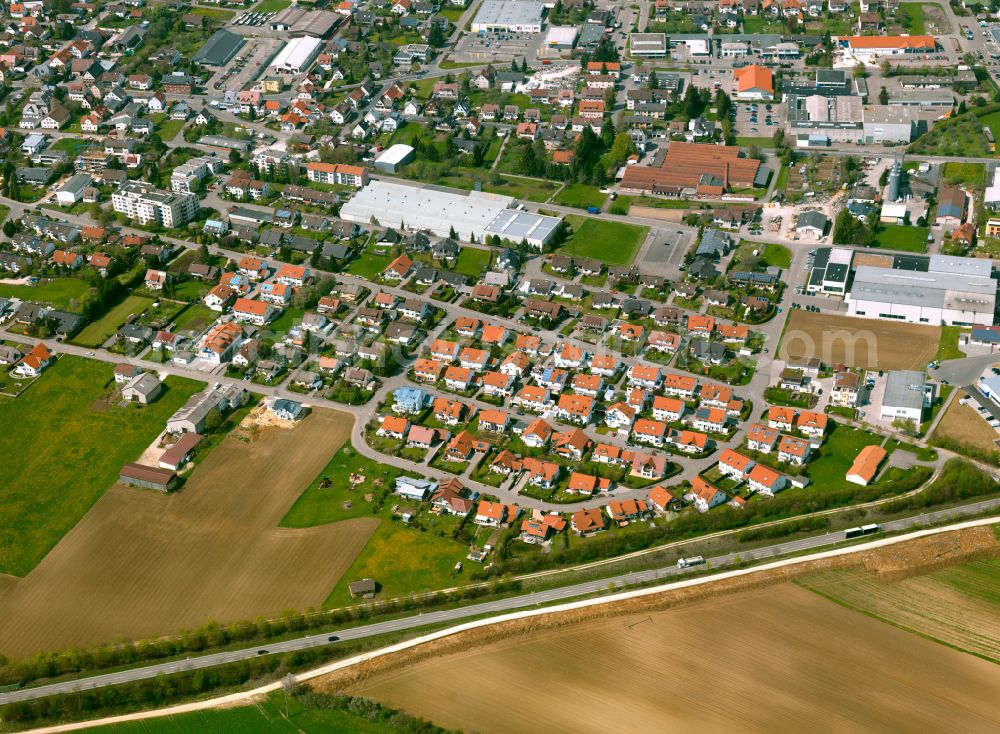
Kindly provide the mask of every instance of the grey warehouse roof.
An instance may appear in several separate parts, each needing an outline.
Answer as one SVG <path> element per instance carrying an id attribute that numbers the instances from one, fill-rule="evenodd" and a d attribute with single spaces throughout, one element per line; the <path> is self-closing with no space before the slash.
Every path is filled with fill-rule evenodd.
<path id="1" fill-rule="evenodd" d="M 243 37 L 221 28 L 220 30 L 216 31 L 195 55 L 192 60 L 196 63 L 214 66 L 221 66 L 227 63 L 243 45 L 245 41 Z"/>
<path id="2" fill-rule="evenodd" d="M 924 406 L 925 394 L 925 376 L 921 372 L 905 370 L 891 371 L 888 374 L 883 402 L 885 406 L 920 409 Z"/>

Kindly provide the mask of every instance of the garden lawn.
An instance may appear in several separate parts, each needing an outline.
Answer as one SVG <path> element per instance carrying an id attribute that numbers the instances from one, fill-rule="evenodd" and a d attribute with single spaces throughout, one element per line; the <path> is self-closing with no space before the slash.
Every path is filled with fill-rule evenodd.
<path id="1" fill-rule="evenodd" d="M 579 183 L 572 183 L 564 186 L 551 201 L 555 204 L 583 209 L 590 207 L 602 208 L 607 198 L 607 194 L 601 193 L 598 187 Z"/>
<path id="2" fill-rule="evenodd" d="M 959 184 L 965 184 L 973 186 L 985 187 L 986 177 L 986 173 L 985 166 L 980 163 L 975 163 L 951 161 L 944 164 L 943 173 L 944 180 L 950 183 Z"/>
<path id="3" fill-rule="evenodd" d="M 129 316 L 143 312 L 153 302 L 150 298 L 134 295 L 130 295 L 118 305 L 107 312 L 104 316 L 85 327 L 72 341 L 84 346 L 93 347 L 101 346 L 109 338 L 117 332 L 118 327 L 125 323 Z"/>
<path id="4" fill-rule="evenodd" d="M 178 315 L 174 320 L 174 325 L 173 330 L 177 332 L 188 330 L 195 332 L 199 332 L 203 330 L 214 321 L 220 314 L 201 304 L 196 303 L 191 305 Z"/>
<path id="5" fill-rule="evenodd" d="M 905 225 L 880 225 L 876 233 L 875 242 L 876 246 L 896 250 L 918 253 L 923 253 L 926 247 L 928 228 Z"/>
<path id="6" fill-rule="evenodd" d="M 458 257 L 454 270 L 459 273 L 474 278 L 480 278 L 484 272 L 488 270 L 491 263 L 492 255 L 491 251 L 475 247 L 463 246 Z"/>
<path id="7" fill-rule="evenodd" d="M 162 141 L 169 141 L 176 137 L 186 122 L 186 120 L 168 119 L 157 126 L 157 131 Z"/>
<path id="8" fill-rule="evenodd" d="M 63 151 L 71 156 L 75 156 L 82 148 L 86 148 L 87 144 L 80 139 L 72 137 L 65 137 L 56 141 L 51 145 L 51 149 Z"/>
<path id="9" fill-rule="evenodd" d="M 235 12 L 230 10 L 201 7 L 193 7 L 190 11 L 191 13 L 203 16 L 210 20 L 224 24 L 234 17 Z"/>
<path id="10" fill-rule="evenodd" d="M 70 302 L 80 298 L 89 290 L 90 286 L 86 281 L 78 278 L 56 278 L 47 281 L 43 281 L 34 286 L 20 285 L 13 285 L 0 283 L 0 297 L 10 298 L 14 297 L 24 300 L 48 303 L 54 307 L 71 310 Z"/>
<path id="11" fill-rule="evenodd" d="M 572 215 L 566 218 L 568 224 L 574 229 L 574 234 L 559 248 L 560 254 L 573 255 L 597 259 L 609 265 L 627 265 L 632 262 L 648 232 L 648 227 L 590 218 L 576 217 Z"/>
<path id="12" fill-rule="evenodd" d="M 406 527 L 401 521 L 392 519 L 386 510 L 381 514 L 379 526 L 357 558 L 335 587 L 325 602 L 325 606 L 336 607 L 347 605 L 352 601 L 348 589 L 349 582 L 372 577 L 381 587 L 381 593 L 388 597 L 401 596 L 411 592 L 419 592 L 447 588 L 457 585 L 462 578 L 454 575 L 455 564 L 464 560 L 468 552 L 468 547 L 459 542 L 424 531 Z"/>
<path id="13" fill-rule="evenodd" d="M 941 331 L 938 349 L 935 359 L 940 361 L 965 358 L 964 357 L 968 355 L 959 349 L 959 337 L 962 332 L 962 328 L 957 326 L 942 326 Z"/>
<path id="14" fill-rule="evenodd" d="M 910 35 L 923 35 L 925 32 L 925 16 L 922 3 L 901 3 L 900 7 L 910 19 L 910 24 L 907 30 Z"/>
<path id="15" fill-rule="evenodd" d="M 391 261 L 389 256 L 365 252 L 350 262 L 347 268 L 348 273 L 371 280 L 373 280 L 384 271 Z"/>
<path id="16" fill-rule="evenodd" d="M 807 474 L 812 484 L 804 489 L 814 491 L 818 490 L 848 488 L 853 485 L 846 480 L 846 474 L 860 450 L 867 445 L 882 444 L 882 437 L 876 434 L 835 423 L 833 430 L 829 432 L 823 445 L 819 450 L 819 457 L 808 464 Z"/>
<path id="17" fill-rule="evenodd" d="M 152 405 L 119 407 L 100 398 L 110 390 L 114 372 L 111 364 L 63 355 L 20 398 L 0 400 L 0 425 L 18 428 L 0 433 L 0 454 L 3 458 L 4 480 L 0 485 L 0 504 L 4 509 L 4 521 L 0 527 L 0 572 L 23 576 L 36 566 L 117 479 L 122 465 L 135 460 L 163 429 L 167 418 L 205 384 L 173 375 L 166 378 L 167 391 Z"/>
<path id="18" fill-rule="evenodd" d="M 257 5 L 253 6 L 252 11 L 258 13 L 277 12 L 286 8 L 292 4 L 290 0 L 262 0 Z"/>

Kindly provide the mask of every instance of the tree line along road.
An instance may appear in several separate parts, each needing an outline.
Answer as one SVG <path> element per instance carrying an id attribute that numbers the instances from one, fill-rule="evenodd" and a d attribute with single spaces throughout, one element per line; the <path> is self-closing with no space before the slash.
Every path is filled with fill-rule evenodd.
<path id="1" fill-rule="evenodd" d="M 207 668 L 269 655 L 325 646 L 337 641 L 357 640 L 444 623 L 504 612 L 601 593 L 611 588 L 641 584 L 675 578 L 690 573 L 690 569 L 667 566 L 643 571 L 638 571 L 497 600 L 426 613 L 340 630 L 258 645 L 254 647 L 222 652 L 62 682 L 0 693 L 0 705 L 50 696 L 123 684 L 176 673 Z M 730 553 L 706 559 L 706 564 L 718 569 L 749 561 L 770 560 L 836 544 L 844 540 L 844 532 L 839 530 L 737 553 Z M 977 515 L 1000 508 L 1000 497 L 886 522 L 881 526 L 884 531 L 897 532 L 928 524 Z"/>

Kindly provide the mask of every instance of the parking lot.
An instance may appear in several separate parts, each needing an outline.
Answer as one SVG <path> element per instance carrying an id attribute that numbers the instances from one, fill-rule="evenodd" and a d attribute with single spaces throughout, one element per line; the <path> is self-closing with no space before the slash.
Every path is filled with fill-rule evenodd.
<path id="1" fill-rule="evenodd" d="M 455 51 L 449 56 L 455 63 L 480 63 L 509 64 L 511 60 L 527 57 L 530 64 L 535 58 L 538 46 L 543 40 L 543 34 L 517 33 L 466 34 L 455 46 Z"/>
<path id="2" fill-rule="evenodd" d="M 233 25 L 238 26 L 259 27 L 268 23 L 271 18 L 277 14 L 274 12 L 269 12 L 261 13 L 252 12 L 248 13 L 244 13 L 234 18 Z"/>
<path id="3" fill-rule="evenodd" d="M 247 43 L 225 68 L 218 71 L 209 82 L 209 89 L 213 91 L 228 89 L 241 91 L 262 75 L 268 64 L 286 42 L 278 39 L 260 38 L 262 39 L 248 39 Z"/>
<path id="4" fill-rule="evenodd" d="M 764 102 L 734 102 L 734 109 L 730 117 L 734 124 L 734 128 L 738 136 L 757 137 L 769 137 L 780 127 L 784 124 L 784 106 L 779 104 Z"/>

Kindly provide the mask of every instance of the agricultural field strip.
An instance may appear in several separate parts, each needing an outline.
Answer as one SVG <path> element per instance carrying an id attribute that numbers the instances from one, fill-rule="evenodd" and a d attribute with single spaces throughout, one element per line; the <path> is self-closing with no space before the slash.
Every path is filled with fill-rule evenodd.
<path id="1" fill-rule="evenodd" d="M 385 655 L 405 650 L 467 630 L 485 627 L 502 622 L 640 598 L 668 591 L 717 582 L 795 565 L 877 549 L 920 538 L 963 529 L 1000 524 L 1000 516 L 965 521 L 944 527 L 919 530 L 906 534 L 730 571 L 541 608 L 508 613 L 472 621 L 339 661 L 299 674 L 296 679 L 303 682 Z M 614 585 L 645 583 L 681 573 L 675 566 L 618 576 L 494 601 L 342 630 L 337 634 L 342 640 L 358 639 L 396 631 L 600 592 Z M 194 658 L 0 694 L 0 705 L 21 700 L 30 700 L 63 692 L 91 689 L 253 658 L 259 654 L 260 646 L 223 652 Z M 281 688 L 279 681 L 246 691 L 217 698 L 134 714 L 66 725 L 59 731 L 70 731 L 90 726 L 166 716 L 246 702 Z M 891 531 L 952 518 L 963 514 L 977 514 L 1000 507 L 1000 498 L 884 523 L 883 528 Z M 741 560 L 771 558 L 777 553 L 793 553 L 842 541 L 844 533 L 838 532 L 762 548 L 741 554 Z M 329 645 L 329 632 L 271 644 L 265 647 L 269 654 Z M 734 562 L 737 553 L 707 560 L 715 566 Z"/>

